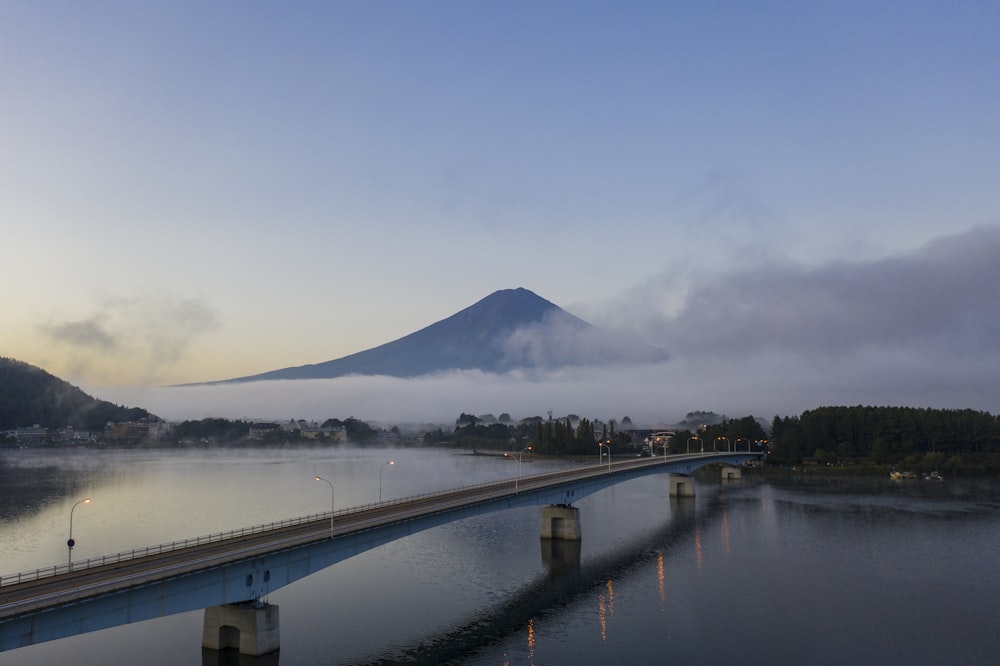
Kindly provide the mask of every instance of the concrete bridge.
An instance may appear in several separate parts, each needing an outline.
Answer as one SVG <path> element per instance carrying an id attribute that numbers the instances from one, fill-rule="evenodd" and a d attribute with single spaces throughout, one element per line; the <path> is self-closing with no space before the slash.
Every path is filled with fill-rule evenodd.
<path id="1" fill-rule="evenodd" d="M 278 607 L 260 601 L 266 594 L 343 560 L 408 535 L 446 523 L 501 510 L 529 505 L 542 506 L 541 531 L 542 544 L 577 543 L 582 538 L 575 501 L 615 484 L 651 474 L 669 474 L 670 496 L 694 496 L 691 472 L 710 463 L 722 465 L 722 478 L 738 478 L 742 462 L 761 457 L 759 453 L 723 452 L 639 458 L 505 480 L 261 526 L 95 558 L 78 563 L 0 577 L 0 651 L 133 622 L 205 608 L 203 646 L 214 649 L 235 648 L 248 655 L 266 654 L 279 648 Z"/>

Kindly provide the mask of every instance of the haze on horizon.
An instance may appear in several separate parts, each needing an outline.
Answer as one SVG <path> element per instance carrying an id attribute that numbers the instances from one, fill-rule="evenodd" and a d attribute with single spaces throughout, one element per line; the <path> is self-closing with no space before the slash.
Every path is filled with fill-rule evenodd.
<path id="1" fill-rule="evenodd" d="M 305 7 L 255 3 L 56 2 L 0 4 L 0 213 L 5 239 L 0 354 L 40 366 L 102 398 L 142 406 L 167 418 L 238 417 L 452 420 L 461 412 L 562 413 L 671 422 L 696 409 L 768 417 L 826 404 L 888 404 L 1000 411 L 1000 305 L 996 290 L 1000 257 L 1000 60 L 996 46 L 1000 7 L 994 2 L 803 5 L 768 3 L 699 4 L 330 2 Z M 634 334 L 672 354 L 655 367 L 575 368 L 545 375 L 457 373 L 413 380 L 370 378 L 174 390 L 156 386 L 222 379 L 333 359 L 389 342 L 453 314 L 498 289 L 523 286 L 600 328 Z"/>

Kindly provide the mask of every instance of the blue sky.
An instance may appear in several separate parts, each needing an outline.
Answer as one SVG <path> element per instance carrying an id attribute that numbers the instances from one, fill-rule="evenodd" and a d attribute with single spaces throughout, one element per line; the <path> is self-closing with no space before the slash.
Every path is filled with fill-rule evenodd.
<path id="1" fill-rule="evenodd" d="M 418 387 L 446 411 L 542 412 L 541 399 L 574 414 L 596 409 L 664 415 L 695 409 L 773 415 L 825 404 L 908 404 L 997 410 L 1000 364 L 995 265 L 1000 264 L 1000 5 L 994 2 L 107 2 L 7 2 L 0 5 L 0 217 L 3 236 L 0 354 L 40 366 L 95 393 L 182 418 L 217 409 L 257 410 L 247 395 L 171 399 L 148 387 L 233 377 L 335 358 L 396 339 L 456 312 L 498 289 L 524 287 L 601 327 L 637 332 L 674 355 L 665 367 L 547 379 L 454 377 L 454 383 Z M 349 403 L 362 389 L 343 383 L 308 389 L 359 416 L 377 417 L 414 386 L 398 382 Z M 583 393 L 598 383 L 618 385 L 611 395 Z M 516 408 L 502 405 L 510 390 L 526 397 Z M 272 385 L 261 405 L 280 403 Z"/>

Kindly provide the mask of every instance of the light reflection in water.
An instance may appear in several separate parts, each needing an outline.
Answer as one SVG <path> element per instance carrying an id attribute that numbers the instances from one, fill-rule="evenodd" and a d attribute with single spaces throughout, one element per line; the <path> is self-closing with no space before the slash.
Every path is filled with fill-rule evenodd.
<path id="1" fill-rule="evenodd" d="M 533 663 L 534 658 L 535 638 L 534 629 L 533 618 L 528 620 L 528 651 L 529 663 Z"/>
<path id="2" fill-rule="evenodd" d="M 534 618 L 529 618 L 527 625 L 527 635 L 528 665 L 534 665 L 535 634 L 534 625 Z M 505 652 L 504 657 L 503 666 L 511 666 L 511 655 Z"/>
<path id="3" fill-rule="evenodd" d="M 607 616 L 606 601 L 604 595 L 600 594 L 598 598 L 598 612 L 601 638 L 602 642 L 607 642 Z"/>
<path id="4" fill-rule="evenodd" d="M 702 546 L 700 528 L 696 528 L 695 533 L 695 540 L 696 560 L 698 572 L 700 573 L 702 569 Z"/>
<path id="5" fill-rule="evenodd" d="M 608 619 L 614 616 L 614 588 L 612 579 L 608 579 L 605 585 L 607 591 L 606 595 L 603 593 L 599 595 L 598 614 L 599 612 L 600 631 L 602 642 L 607 642 L 607 628 Z"/>
<path id="6" fill-rule="evenodd" d="M 657 568 L 656 570 L 657 574 L 659 597 L 661 607 L 661 611 L 664 610 L 663 604 L 665 603 L 665 573 L 663 550 L 657 550 Z"/>
<path id="7" fill-rule="evenodd" d="M 724 550 L 727 554 L 730 553 L 730 548 L 728 516 L 728 511 L 723 511 L 720 528 L 722 545 Z"/>

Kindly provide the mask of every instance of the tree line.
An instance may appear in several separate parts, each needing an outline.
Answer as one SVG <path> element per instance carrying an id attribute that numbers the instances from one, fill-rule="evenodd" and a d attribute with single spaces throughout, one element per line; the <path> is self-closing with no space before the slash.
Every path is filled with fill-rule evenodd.
<path id="1" fill-rule="evenodd" d="M 772 462 L 787 463 L 811 459 L 820 463 L 851 462 L 864 461 L 880 465 L 899 465 L 925 470 L 975 467 L 984 472 L 1000 472 L 1000 419 L 990 413 L 968 409 L 933 409 L 900 407 L 842 406 L 838 407 L 823 407 L 806 411 L 797 417 L 774 417 L 770 457 Z"/>
<path id="2" fill-rule="evenodd" d="M 827 464 L 897 466 L 920 471 L 946 470 L 951 472 L 1000 473 L 1000 419 L 990 413 L 968 409 L 939 409 L 899 407 L 843 406 L 810 409 L 797 416 L 775 416 L 770 423 L 751 415 L 735 419 L 724 418 L 718 423 L 676 429 L 664 444 L 655 444 L 652 454 L 660 454 L 664 445 L 671 454 L 700 451 L 748 450 L 766 452 L 768 463 L 782 465 L 805 463 Z M 642 451 L 647 442 L 635 430 L 618 428 L 614 420 L 595 429 L 595 421 L 574 416 L 555 419 L 535 417 L 517 422 L 478 423 L 472 416 L 462 414 L 451 437 L 439 429 L 437 443 L 470 448 L 516 451 L 531 446 L 534 453 L 559 456 L 593 454 L 597 445 L 608 444 L 614 455 Z"/>

